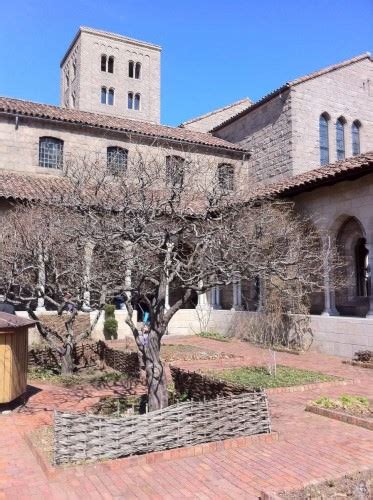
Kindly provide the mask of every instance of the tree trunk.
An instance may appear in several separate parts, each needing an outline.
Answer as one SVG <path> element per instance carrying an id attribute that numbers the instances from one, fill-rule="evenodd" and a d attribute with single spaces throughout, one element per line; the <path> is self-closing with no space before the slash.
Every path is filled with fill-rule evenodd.
<path id="1" fill-rule="evenodd" d="M 66 343 L 64 355 L 63 353 L 61 363 L 61 374 L 64 375 L 72 375 L 74 370 L 74 365 L 72 353 L 73 345 L 69 342 Z"/>
<path id="2" fill-rule="evenodd" d="M 160 359 L 160 339 L 156 332 L 150 330 L 148 337 L 147 342 L 144 346 L 143 352 L 147 386 L 148 390 L 148 403 L 149 411 L 152 411 L 168 407 L 168 398 L 166 377 L 163 364 Z"/>

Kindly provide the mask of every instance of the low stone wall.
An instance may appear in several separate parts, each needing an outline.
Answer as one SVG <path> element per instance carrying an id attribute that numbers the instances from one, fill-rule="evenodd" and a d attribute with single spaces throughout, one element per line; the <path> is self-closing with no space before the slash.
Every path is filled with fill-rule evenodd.
<path id="1" fill-rule="evenodd" d="M 118 418 L 102 417 L 86 414 L 56 412 L 54 417 L 55 453 L 55 463 L 60 464 L 91 460 L 110 459 L 206 443 L 235 437 L 269 433 L 271 429 L 267 397 L 264 392 L 242 394 L 225 398 L 219 398 L 204 402 L 196 402 L 190 401 L 170 406 L 164 409 L 141 415 Z"/>
<path id="2" fill-rule="evenodd" d="M 334 316 L 319 316 L 311 315 L 311 325 L 314 336 L 314 340 L 312 349 L 328 354 L 352 358 L 356 351 L 369 349 L 373 350 L 373 318 L 361 318 Z"/>

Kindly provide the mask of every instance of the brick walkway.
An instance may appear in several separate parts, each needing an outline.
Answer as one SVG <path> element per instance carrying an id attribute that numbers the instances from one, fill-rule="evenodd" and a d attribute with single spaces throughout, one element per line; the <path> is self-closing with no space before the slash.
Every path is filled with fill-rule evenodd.
<path id="1" fill-rule="evenodd" d="M 72 395 L 69 390 L 40 386 L 42 390 L 30 399 L 30 409 L 28 413 L 0 417 L 0 498 L 14 499 L 47 498 L 59 499 L 96 498 L 113 499 L 173 499 L 186 498 L 209 499 L 247 499 L 258 498 L 261 490 L 274 491 L 298 486 L 304 482 L 337 476 L 364 467 L 373 466 L 373 435 L 370 431 L 323 417 L 304 412 L 305 403 L 321 394 L 335 396 L 345 393 L 373 396 L 373 371 L 342 364 L 340 359 L 313 353 L 297 356 L 278 352 L 278 363 L 311 369 L 342 376 L 356 382 L 343 387 L 332 387 L 310 391 L 273 394 L 269 396 L 274 430 L 279 431 L 279 441 L 270 443 L 253 443 L 244 448 L 225 450 L 205 455 L 127 468 L 123 459 L 90 465 L 61 469 L 53 476 L 47 476 L 34 457 L 23 436 L 33 428 L 50 421 L 53 406 L 68 408 L 81 408 L 97 400 L 102 391 L 94 391 L 87 394 L 77 391 Z M 245 357 L 240 360 L 177 363 L 188 368 L 197 368 L 201 366 L 220 367 L 226 364 L 261 364 L 267 360 L 267 352 L 242 343 L 225 343 L 193 337 L 186 339 L 165 339 L 171 343 L 191 343 L 205 348 L 238 354 Z"/>

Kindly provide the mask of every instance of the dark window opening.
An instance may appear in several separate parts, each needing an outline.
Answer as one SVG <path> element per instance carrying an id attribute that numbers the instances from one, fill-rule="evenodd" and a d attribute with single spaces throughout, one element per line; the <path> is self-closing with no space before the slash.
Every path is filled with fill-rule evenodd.
<path id="1" fill-rule="evenodd" d="M 336 136 L 337 156 L 337 160 L 341 160 L 345 159 L 345 145 L 344 130 L 344 126 L 345 122 L 343 118 L 339 118 L 336 123 Z"/>
<path id="2" fill-rule="evenodd" d="M 127 166 L 128 154 L 127 150 L 120 147 L 115 146 L 107 147 L 107 167 L 113 174 L 117 174 L 126 170 Z"/>
<path id="3" fill-rule="evenodd" d="M 111 55 L 108 59 L 108 72 L 110 73 L 114 73 L 114 57 L 112 56 Z"/>
<path id="4" fill-rule="evenodd" d="M 218 178 L 219 186 L 222 190 L 231 191 L 234 189 L 234 170 L 232 166 L 228 164 L 222 164 L 218 166 Z"/>
<path id="5" fill-rule="evenodd" d="M 320 115 L 319 124 L 320 147 L 320 165 L 324 165 L 329 163 L 329 144 L 328 117 L 324 114 Z"/>
<path id="6" fill-rule="evenodd" d="M 101 58 L 101 71 L 106 72 L 107 68 L 107 57 L 106 55 L 102 55 Z"/>
<path id="7" fill-rule="evenodd" d="M 175 187 L 181 187 L 183 183 L 184 177 L 184 166 L 185 162 L 184 158 L 177 156 L 166 156 L 166 183 Z"/>

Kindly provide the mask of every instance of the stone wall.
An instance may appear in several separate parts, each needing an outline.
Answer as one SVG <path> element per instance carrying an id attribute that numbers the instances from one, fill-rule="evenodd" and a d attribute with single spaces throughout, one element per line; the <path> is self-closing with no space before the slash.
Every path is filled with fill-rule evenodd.
<path id="1" fill-rule="evenodd" d="M 146 43 L 111 34 L 102 33 L 83 28 L 80 35 L 61 68 L 61 105 L 66 107 L 66 95 L 74 91 L 77 97 L 76 108 L 85 111 L 95 112 L 160 123 L 160 47 Z M 72 76 L 72 61 L 75 49 L 78 49 L 75 59 L 78 63 L 78 70 L 75 80 L 71 81 L 70 90 L 66 85 L 66 80 L 62 77 L 69 68 Z M 127 96 L 128 92 L 140 93 L 141 97 L 141 105 L 140 110 L 128 109 L 127 102 Z M 128 61 L 141 62 L 141 79 L 128 78 Z M 101 86 L 114 89 L 114 105 L 101 104 Z M 103 54 L 114 57 L 114 72 L 110 73 L 101 71 L 101 58 Z M 70 94 L 67 99 L 71 108 L 72 103 Z"/>
<path id="2" fill-rule="evenodd" d="M 352 156 L 352 145 L 351 126 L 354 120 L 361 121 L 360 138 L 361 153 L 373 150 L 373 60 L 365 59 L 334 71 L 304 82 L 292 88 L 291 93 L 292 121 L 292 147 L 293 169 L 294 175 L 317 167 L 320 163 L 319 138 L 319 118 L 322 113 L 328 113 L 330 117 L 329 124 L 329 153 L 330 163 L 337 161 L 336 150 L 336 134 L 335 125 L 338 118 L 342 116 L 346 119 L 345 130 L 345 143 L 346 157 Z"/>
<path id="3" fill-rule="evenodd" d="M 251 150 L 252 154 L 249 164 L 249 175 L 258 181 L 272 182 L 279 180 L 285 176 L 292 175 L 292 131 L 291 98 L 289 90 L 263 104 L 214 133 L 214 135 L 242 146 Z"/>
<path id="4" fill-rule="evenodd" d="M 143 163 L 159 164 L 160 172 L 165 171 L 165 159 L 167 155 L 177 155 L 185 158 L 195 164 L 193 172 L 198 172 L 201 167 L 210 168 L 214 174 L 219 163 L 229 163 L 234 166 L 239 184 L 246 185 L 248 180 L 246 162 L 237 160 L 238 156 L 229 152 L 220 152 L 194 144 L 176 144 L 165 141 L 155 141 L 151 139 L 141 139 L 137 136 L 127 133 L 76 126 L 60 123 L 51 123 L 20 116 L 18 128 L 16 130 L 14 117 L 0 117 L 0 169 L 9 170 L 25 173 L 35 173 L 47 175 L 61 175 L 61 170 L 39 167 L 39 138 L 45 136 L 50 136 L 64 141 L 64 149 L 63 153 L 65 167 L 69 160 L 77 161 L 81 158 L 97 162 L 98 158 L 105 166 L 107 159 L 107 146 L 118 146 L 128 150 L 128 158 L 127 173 L 131 176 L 131 164 L 136 166 L 140 153 Z"/>

